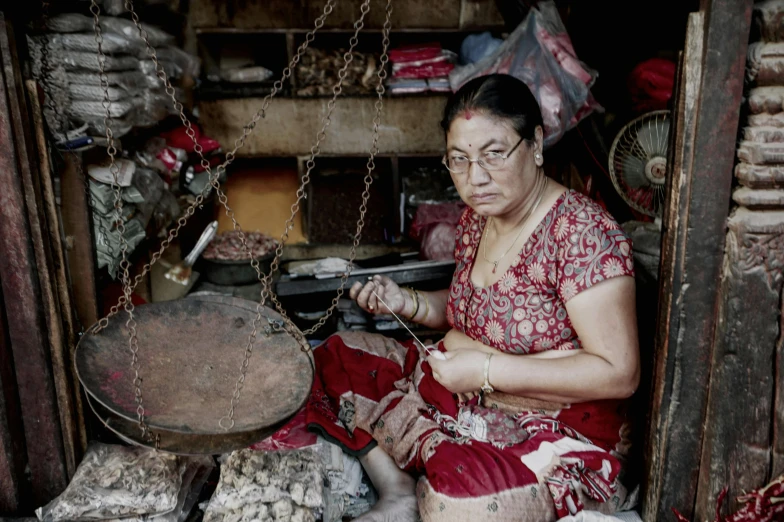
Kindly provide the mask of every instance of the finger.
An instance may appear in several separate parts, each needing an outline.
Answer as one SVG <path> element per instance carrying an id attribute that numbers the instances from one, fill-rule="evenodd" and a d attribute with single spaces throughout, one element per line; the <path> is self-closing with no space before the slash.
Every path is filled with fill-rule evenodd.
<path id="1" fill-rule="evenodd" d="M 356 300 L 358 295 L 362 288 L 362 284 L 361 282 L 357 282 L 352 285 L 352 286 L 349 291 L 349 296 L 352 300 Z"/>
<path id="2" fill-rule="evenodd" d="M 386 296 L 385 287 L 381 285 L 377 285 L 375 291 L 377 295 L 377 299 L 379 308 L 380 311 L 382 308 L 385 313 L 389 313 L 390 311 L 388 307 L 384 304 L 387 301 Z"/>
<path id="3" fill-rule="evenodd" d="M 372 306 L 369 300 L 376 285 L 372 282 L 370 282 L 364 285 L 364 286 L 358 295 L 357 302 L 363 309 L 370 310 L 370 306 Z"/>

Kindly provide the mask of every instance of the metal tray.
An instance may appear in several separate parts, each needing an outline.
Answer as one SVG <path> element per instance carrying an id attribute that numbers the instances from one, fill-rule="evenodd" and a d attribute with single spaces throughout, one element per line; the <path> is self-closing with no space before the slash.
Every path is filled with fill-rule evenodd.
<path id="1" fill-rule="evenodd" d="M 268 336 L 260 331 L 270 321 L 282 321 L 281 315 L 272 310 L 265 308 L 244 384 L 240 402 L 235 411 L 235 426 L 227 433 L 217 424 L 228 411 L 255 313 L 256 302 L 226 296 L 195 296 L 183 299 L 139 306 L 135 314 L 138 334 L 140 372 L 147 425 L 159 436 L 161 450 L 182 454 L 219 454 L 245 447 L 274 433 L 301 409 L 309 396 L 314 374 L 313 359 L 288 333 L 276 333 Z M 121 313 L 110 320 L 109 326 L 98 334 L 86 334 L 79 342 L 75 355 L 76 371 L 93 409 L 104 425 L 129 442 L 150 446 L 142 439 L 137 422 L 125 316 Z"/>

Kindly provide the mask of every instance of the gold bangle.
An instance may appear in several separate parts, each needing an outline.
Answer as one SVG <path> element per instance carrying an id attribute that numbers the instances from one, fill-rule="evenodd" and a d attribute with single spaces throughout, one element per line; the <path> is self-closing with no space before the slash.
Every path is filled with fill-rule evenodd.
<path id="1" fill-rule="evenodd" d="M 409 294 L 413 300 L 414 302 L 414 309 L 413 313 L 409 316 L 409 320 L 413 321 L 417 314 L 419 309 L 419 302 L 416 293 L 416 291 L 410 288 L 406 287 L 405 289 Z"/>
<path id="2" fill-rule="evenodd" d="M 490 383 L 489 378 L 490 362 L 493 355 L 492 353 L 488 353 L 485 360 L 484 367 L 484 382 L 481 388 L 481 392 L 485 394 L 494 393 L 494 388 Z"/>
<path id="3" fill-rule="evenodd" d="M 425 312 L 423 317 L 422 320 L 426 320 L 429 314 L 429 301 L 426 294 L 421 294 L 425 304 Z"/>

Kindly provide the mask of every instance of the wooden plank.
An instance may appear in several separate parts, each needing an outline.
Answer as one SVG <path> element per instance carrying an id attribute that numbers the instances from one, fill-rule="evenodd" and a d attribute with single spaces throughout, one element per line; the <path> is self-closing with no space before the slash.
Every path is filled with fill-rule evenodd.
<path id="1" fill-rule="evenodd" d="M 503 28 L 504 24 L 504 20 L 499 11 L 495 0 L 461 0 L 460 23 L 460 28 L 480 28 L 495 27 Z"/>
<path id="2" fill-rule="evenodd" d="M 83 407 L 78 389 L 78 381 L 72 361 L 78 339 L 78 327 L 76 322 L 67 271 L 64 246 L 62 241 L 61 226 L 51 175 L 49 151 L 45 135 L 45 128 L 37 84 L 33 81 L 26 81 L 35 131 L 39 165 L 38 191 L 41 197 L 39 203 L 43 208 L 47 234 L 44 239 L 50 246 L 52 270 L 54 279 L 58 313 L 62 326 L 63 340 L 60 347 L 53 345 L 52 356 L 61 414 L 61 422 L 65 422 L 63 415 L 70 410 L 74 427 L 73 433 L 64 433 L 65 440 L 71 440 L 73 444 L 69 454 L 68 465 L 69 478 L 73 476 L 76 467 L 86 449 L 87 440 Z"/>
<path id="3" fill-rule="evenodd" d="M 93 238 L 92 218 L 85 190 L 84 175 L 81 154 L 66 154 L 63 159 L 63 166 L 60 173 L 61 183 L 61 213 L 63 229 L 66 240 L 66 250 L 73 297 L 80 326 L 85 329 L 98 321 L 98 309 L 95 274 L 96 261 Z"/>
<path id="4" fill-rule="evenodd" d="M 687 228 L 681 224 L 681 217 L 686 215 L 691 178 L 687 176 L 691 163 L 696 115 L 695 108 L 701 85 L 701 68 L 704 13 L 695 13 L 689 16 L 684 52 L 681 57 L 676 86 L 671 138 L 669 150 L 666 194 L 667 198 L 663 216 L 663 230 L 659 281 L 660 285 L 657 337 L 655 341 L 654 378 L 652 382 L 650 417 L 646 443 L 647 453 L 645 479 L 643 486 L 643 518 L 647 521 L 655 521 L 658 515 L 664 469 L 663 462 L 667 441 L 667 410 L 663 408 L 665 397 L 672 393 L 672 384 L 659 377 L 672 371 L 673 359 L 670 355 L 670 333 L 677 328 L 678 317 L 668 313 L 674 306 L 676 295 L 673 290 L 681 284 L 682 245 Z"/>
<path id="5" fill-rule="evenodd" d="M 458 29 L 460 21 L 461 0 L 441 0 L 437 2 L 423 2 L 419 0 L 392 0 L 393 11 L 390 18 L 393 29 L 408 28 L 445 28 Z M 337 2 L 334 10 L 325 23 L 325 27 L 334 28 L 352 28 L 360 13 L 361 0 Z M 385 18 L 386 0 L 372 0 L 370 4 L 370 10 L 365 20 L 365 28 L 382 28 Z M 307 0 L 308 9 L 303 26 L 308 28 L 313 26 L 313 22 L 323 11 L 326 0 Z"/>
<path id="6" fill-rule="evenodd" d="M 710 384 L 709 406 L 706 419 L 697 503 L 695 509 L 696 519 L 703 520 L 710 518 L 715 511 L 716 499 L 725 486 L 729 486 L 728 508 L 731 512 L 737 509 L 735 495 L 764 486 L 770 477 L 771 446 L 774 412 L 773 404 L 777 386 L 775 361 L 780 334 L 780 309 L 784 263 L 784 211 L 756 211 L 740 208 L 730 217 L 718 318 Z"/>
<path id="7" fill-rule="evenodd" d="M 665 247 L 670 247 L 671 281 L 663 283 L 659 320 L 662 336 L 659 341 L 650 433 L 648 476 L 644 512 L 646 520 L 665 520 L 671 516 L 670 508 L 677 508 L 689 519 L 694 513 L 707 397 L 717 305 L 727 213 L 729 208 L 735 143 L 737 133 L 752 1 L 711 0 L 705 12 L 701 78 L 703 86 L 722 86 L 700 89 L 695 107 L 694 140 L 690 164 L 684 164 L 677 221 L 672 217 L 673 207 L 669 212 L 670 227 L 665 233 Z M 688 56 L 696 43 L 693 17 L 689 23 Z"/>
<path id="8" fill-rule="evenodd" d="M 207 27 L 232 27 L 245 29 L 302 27 L 305 23 L 306 0 L 191 0 L 189 14 L 192 26 L 196 28 Z"/>
<path id="9" fill-rule="evenodd" d="M 21 418 L 10 343 L 7 330 L 7 325 L 4 308 L 0 305 L 0 513 L 14 513 L 20 510 L 24 493 L 29 493 L 29 484 L 25 484 L 24 477 L 25 457 L 24 436 L 21 427 Z M 2 289 L 0 286 L 0 304 L 3 303 Z"/>
<path id="10" fill-rule="evenodd" d="M 247 157 L 272 156 L 307 156 L 318 132 L 329 100 L 325 98 L 277 98 L 272 100 L 265 119 L 261 120 L 238 155 Z M 379 146 L 382 153 L 389 154 L 393 152 L 399 154 L 421 153 L 441 155 L 444 148 L 444 136 L 439 124 L 447 96 L 433 96 L 385 98 Z M 373 97 L 351 97 L 338 100 L 328 131 L 328 136 L 321 146 L 321 152 L 325 154 L 347 155 L 368 154 L 372 141 L 372 121 L 375 113 Z M 200 120 L 207 134 L 222 143 L 232 143 L 242 135 L 243 128 L 261 105 L 261 99 L 250 98 L 201 102 L 200 107 Z"/>
<path id="11" fill-rule="evenodd" d="M 0 12 L 0 57 L 2 61 L 3 80 L 0 84 L 0 184 L 5 188 L 0 193 L 0 252 L 0 275 L 8 320 L 8 333 L 12 349 L 21 405 L 28 460 L 32 481 L 34 502 L 40 505 L 49 501 L 63 490 L 68 481 L 55 393 L 47 347 L 46 329 L 41 308 L 41 290 L 36 266 L 32 235 L 25 206 L 25 197 L 15 144 L 13 129 L 21 125 L 12 121 L 20 115 L 13 116 L 8 101 L 18 95 L 9 43 L 10 27 Z M 27 162 L 27 156 L 20 157 Z"/>

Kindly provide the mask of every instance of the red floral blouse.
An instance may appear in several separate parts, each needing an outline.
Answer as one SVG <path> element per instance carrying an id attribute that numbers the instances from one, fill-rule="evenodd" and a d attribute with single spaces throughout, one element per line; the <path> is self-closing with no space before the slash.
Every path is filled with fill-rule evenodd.
<path id="1" fill-rule="evenodd" d="M 564 305 L 573 297 L 597 283 L 618 276 L 634 276 L 631 242 L 611 216 L 590 198 L 574 191 L 566 191 L 555 203 L 527 241 L 507 272 L 494 284 L 488 287 L 477 287 L 471 280 L 471 273 L 486 220 L 469 208 L 463 213 L 457 228 L 455 254 L 456 268 L 450 288 L 447 312 L 449 324 L 474 339 L 505 352 L 521 354 L 553 350 L 569 350 L 582 348 Z"/>

